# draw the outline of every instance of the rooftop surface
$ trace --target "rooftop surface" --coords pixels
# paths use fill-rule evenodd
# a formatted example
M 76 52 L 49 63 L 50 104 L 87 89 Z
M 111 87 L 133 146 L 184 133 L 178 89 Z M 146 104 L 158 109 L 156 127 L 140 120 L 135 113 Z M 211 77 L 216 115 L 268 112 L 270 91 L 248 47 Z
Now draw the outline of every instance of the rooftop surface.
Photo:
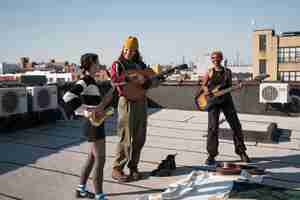
M 20 130 L 12 133 L 0 133 L 0 199 L 7 200 L 46 200 L 75 199 L 74 190 L 79 182 L 80 170 L 87 157 L 88 145 L 81 133 L 82 120 L 74 120 L 70 121 L 59 121 L 54 124 L 49 124 L 24 130 Z M 110 199 L 119 200 L 132 200 L 145 194 L 156 193 L 160 191 L 170 184 L 182 178 L 194 169 L 202 166 L 207 156 L 206 152 L 207 116 L 205 112 L 163 109 L 159 110 L 150 110 L 149 114 L 148 125 L 147 141 L 143 150 L 139 168 L 146 178 L 137 182 L 123 183 L 118 183 L 111 178 L 112 163 L 118 138 L 116 131 L 116 117 L 111 117 L 106 123 L 107 134 L 106 141 L 106 162 L 104 176 L 104 191 L 108 194 Z M 300 190 L 300 118 L 239 114 L 241 122 L 246 134 L 251 134 L 251 131 L 265 131 L 270 122 L 275 122 L 281 130 L 291 133 L 290 138 L 282 140 L 278 143 L 264 143 L 252 141 L 247 141 L 248 154 L 256 165 L 263 167 L 271 174 L 271 178 L 265 179 L 264 183 Z M 166 177 L 152 177 L 148 174 L 157 167 L 160 161 L 170 154 L 179 153 L 176 157 L 177 169 L 173 176 Z M 218 161 L 236 161 L 240 159 L 234 152 L 232 140 L 220 140 Z M 225 129 L 227 121 L 221 124 Z M 90 179 L 88 185 L 92 186 Z

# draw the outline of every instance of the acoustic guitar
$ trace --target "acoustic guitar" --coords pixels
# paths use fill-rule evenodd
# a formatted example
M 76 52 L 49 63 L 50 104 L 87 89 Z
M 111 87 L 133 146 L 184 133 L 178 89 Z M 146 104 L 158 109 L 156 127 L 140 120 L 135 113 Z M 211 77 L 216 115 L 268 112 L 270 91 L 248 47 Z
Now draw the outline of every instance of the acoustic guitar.
M 177 70 L 183 70 L 188 68 L 187 64 L 183 64 L 174 67 L 170 69 L 164 71 L 158 74 L 156 73 L 150 68 L 145 69 L 141 70 L 142 69 L 129 70 L 127 71 L 129 76 L 134 76 L 137 74 L 144 76 L 145 80 L 151 82 L 157 79 L 161 82 L 164 82 L 167 76 L 171 75 L 173 73 Z M 133 81 L 130 81 L 123 85 L 123 95 L 128 99 L 132 101 L 139 101 L 145 99 L 148 88 L 143 85 L 144 84 L 139 84 Z
M 115 86 L 123 86 L 124 88 L 124 93 L 125 95 L 128 99 L 136 101 L 145 98 L 147 90 L 142 86 L 144 85 L 137 84 L 133 82 L 124 82 L 116 84 L 106 93 L 106 94 L 100 104 L 96 106 L 89 106 L 87 105 L 84 107 L 89 108 L 95 108 L 99 106 L 103 108 L 104 108 L 109 104 L 115 90 Z M 177 66 L 176 66 L 172 68 L 161 73 L 157 74 L 151 69 L 150 68 L 145 70 L 129 70 L 128 72 L 129 76 L 134 76 L 134 74 L 138 73 L 143 76 L 150 81 L 154 80 L 155 79 L 165 80 L 166 76 L 170 75 L 170 74 L 174 73 L 175 70 L 180 70 L 187 69 L 188 66 L 185 64 Z M 101 125 L 107 117 L 111 116 L 114 112 L 114 108 L 113 107 L 109 107 L 104 110 L 104 114 L 105 113 L 103 117 L 98 117 L 94 111 L 90 111 L 86 110 L 83 111 L 83 115 L 87 118 L 88 118 L 92 125 L 97 127 Z
M 112 116 L 114 112 L 114 108 L 112 107 L 110 107 L 104 110 L 105 115 L 102 117 L 97 117 L 95 112 L 91 111 L 84 110 L 84 116 L 89 119 L 90 123 L 94 126 L 97 127 L 101 125 L 107 117 Z M 89 107 L 92 108 L 94 107 Z
M 105 108 L 108 104 L 110 104 L 112 97 L 113 99 L 113 94 L 115 90 L 115 89 L 114 85 L 106 94 L 103 99 L 99 104 L 95 106 L 85 105 L 85 108 L 88 108 L 86 109 L 84 109 L 83 113 L 84 117 L 85 117 L 89 120 L 92 125 L 97 127 L 101 125 L 107 117 L 111 116 L 114 112 L 114 108 L 110 106 L 111 107 Z M 106 109 L 104 109 L 104 116 L 102 116 L 98 117 L 95 112 L 96 111 L 92 111 L 86 110 L 89 108 L 93 109 L 97 107 L 101 107 Z
M 242 84 L 240 82 L 239 84 L 222 90 L 220 90 L 221 85 L 219 85 L 212 89 L 209 95 L 205 94 L 203 90 L 197 95 L 196 95 L 194 100 L 197 108 L 201 111 L 205 111 L 209 110 L 212 106 L 218 103 L 218 97 L 222 96 L 230 92 L 241 88 L 242 86 Z

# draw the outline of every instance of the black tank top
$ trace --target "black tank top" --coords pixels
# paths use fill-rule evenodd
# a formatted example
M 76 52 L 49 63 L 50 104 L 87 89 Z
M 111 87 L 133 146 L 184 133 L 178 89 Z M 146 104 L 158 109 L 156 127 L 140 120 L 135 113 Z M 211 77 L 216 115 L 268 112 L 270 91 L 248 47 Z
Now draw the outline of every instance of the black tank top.
M 216 86 L 221 85 L 220 89 L 224 89 L 230 87 L 229 79 L 227 71 L 224 67 L 221 67 L 221 70 L 218 71 L 213 68 L 211 69 L 212 71 L 212 76 L 211 76 L 209 81 L 208 82 L 208 89 L 211 90 L 216 87 Z

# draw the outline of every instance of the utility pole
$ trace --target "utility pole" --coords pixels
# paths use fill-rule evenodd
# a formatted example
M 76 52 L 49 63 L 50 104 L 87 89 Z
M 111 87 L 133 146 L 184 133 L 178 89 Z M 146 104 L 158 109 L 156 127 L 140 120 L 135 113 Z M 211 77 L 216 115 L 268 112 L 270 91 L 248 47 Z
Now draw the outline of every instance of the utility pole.
M 240 54 L 238 50 L 236 53 L 236 65 L 239 66 L 240 64 Z

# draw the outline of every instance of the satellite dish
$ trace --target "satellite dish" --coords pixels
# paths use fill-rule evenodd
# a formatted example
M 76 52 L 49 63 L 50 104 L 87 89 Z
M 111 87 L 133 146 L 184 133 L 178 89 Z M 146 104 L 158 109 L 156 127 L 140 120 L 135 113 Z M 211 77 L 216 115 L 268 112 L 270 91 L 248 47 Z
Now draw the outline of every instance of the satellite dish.
M 256 81 L 261 82 L 265 79 L 271 76 L 268 74 L 259 74 L 261 75 L 257 75 L 254 79 Z

